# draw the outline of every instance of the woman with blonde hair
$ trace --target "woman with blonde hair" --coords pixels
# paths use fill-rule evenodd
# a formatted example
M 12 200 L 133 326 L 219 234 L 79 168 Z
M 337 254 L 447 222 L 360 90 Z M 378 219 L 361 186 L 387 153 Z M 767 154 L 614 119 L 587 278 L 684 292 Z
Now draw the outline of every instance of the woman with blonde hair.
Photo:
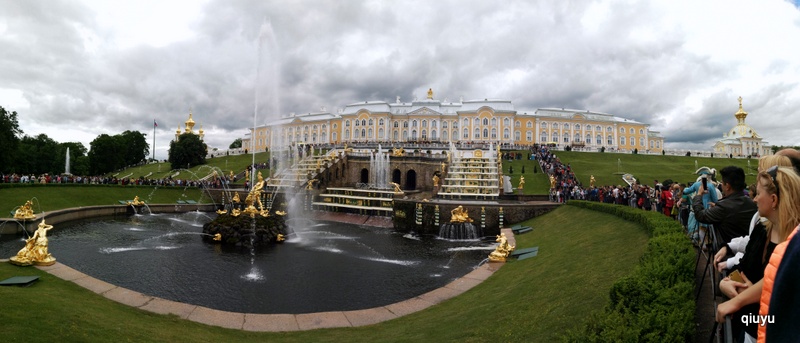
M 758 174 L 756 202 L 759 214 L 768 220 L 766 224 L 766 246 L 754 247 L 760 254 L 756 253 L 746 258 L 756 260 L 755 265 L 764 264 L 768 256 L 769 260 L 761 280 L 757 280 L 759 275 L 752 275 L 752 269 L 749 275 L 743 274 L 744 282 L 737 282 L 726 278 L 719 286 L 732 298 L 717 307 L 717 321 L 722 322 L 726 316 L 742 309 L 745 305 L 756 304 L 761 298 L 760 312 L 766 315 L 774 277 L 774 271 L 779 263 L 786 242 L 800 222 L 800 176 L 790 167 L 782 167 L 774 166 Z M 759 330 L 758 336 L 762 336 L 760 323 L 743 323 L 746 331 L 753 333 L 751 325 Z M 769 254 L 770 247 L 774 248 L 773 252 Z M 732 320 L 740 320 L 740 316 Z M 749 279 L 757 282 L 753 284 Z

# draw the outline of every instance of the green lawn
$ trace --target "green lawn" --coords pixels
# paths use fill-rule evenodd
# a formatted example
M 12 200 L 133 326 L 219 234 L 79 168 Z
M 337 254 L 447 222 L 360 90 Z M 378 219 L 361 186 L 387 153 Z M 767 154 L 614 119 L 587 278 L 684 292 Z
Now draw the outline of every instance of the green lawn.
M 696 180 L 697 176 L 693 173 L 697 170 L 695 160 L 698 167 L 707 166 L 720 170 L 725 167 L 732 165 L 738 166 L 744 169 L 747 177 L 746 182 L 750 184 L 755 182 L 755 173 L 758 163 L 758 159 L 750 159 L 750 168 L 747 159 L 740 159 L 676 156 L 648 155 L 587 152 L 570 152 L 560 151 L 555 153 L 565 165 L 569 163 L 576 175 L 588 187 L 590 176 L 594 175 L 597 185 L 614 185 L 625 184 L 618 172 L 633 174 L 641 183 L 652 186 L 655 180 L 671 179 L 676 182 L 684 183 Z M 721 180 L 719 172 L 716 179 Z
M 185 187 L 124 186 L 116 185 L 64 185 L 50 184 L 48 185 L 18 185 L 14 187 L 0 188 L 0 217 L 9 217 L 9 212 L 22 205 L 28 200 L 33 199 L 33 209 L 35 213 L 47 212 L 71 207 L 102 205 L 119 205 L 118 200 L 130 200 L 137 196 L 148 204 L 172 204 L 179 200 L 194 200 L 200 203 L 209 203 L 210 198 L 199 189 L 195 187 Z
M 565 330 L 580 327 L 591 312 L 602 309 L 608 302 L 608 293 L 612 283 L 632 270 L 644 251 L 647 236 L 643 228 L 612 216 L 570 206 L 563 206 L 549 214 L 524 222 L 536 229 L 532 232 L 517 236 L 517 246 L 521 248 L 539 246 L 539 256 L 521 261 L 510 261 L 486 281 L 460 296 L 420 312 L 368 327 L 329 329 L 289 333 L 254 333 L 207 326 L 169 316 L 153 314 L 118 304 L 77 286 L 30 267 L 26 269 L 0 262 L 0 280 L 15 275 L 40 275 L 43 279 L 28 287 L 0 287 L 0 297 L 3 301 L 0 316 L 3 340 L 10 342 L 43 342 L 66 341 L 97 342 L 123 341 L 144 342 L 445 342 L 550 342 L 558 339 Z M 281 296 L 265 290 L 264 296 Z M 59 251 L 51 251 L 56 258 Z
M 223 171 L 227 175 L 232 169 L 235 174 L 243 171 L 253 162 L 253 154 L 245 155 L 221 156 L 206 159 L 206 164 L 202 166 L 196 166 L 189 169 L 190 172 L 200 177 L 204 177 L 217 168 Z M 146 176 L 152 179 L 160 179 L 168 176 L 174 174 L 171 170 L 170 162 L 161 162 L 128 168 L 122 171 L 109 174 L 109 176 L 115 176 L 119 177 L 126 176 L 132 179 L 136 179 L 142 176 Z M 255 153 L 255 162 L 260 163 L 267 162 L 269 155 L 267 152 Z M 190 178 L 180 176 L 177 178 Z

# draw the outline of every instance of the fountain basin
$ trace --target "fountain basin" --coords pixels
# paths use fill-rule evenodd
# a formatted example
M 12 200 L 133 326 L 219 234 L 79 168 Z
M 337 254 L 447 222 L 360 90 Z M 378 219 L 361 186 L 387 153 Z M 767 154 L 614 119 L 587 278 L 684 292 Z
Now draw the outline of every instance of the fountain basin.
M 227 311 L 253 313 L 304 313 L 355 310 L 383 306 L 414 297 L 443 286 L 473 270 L 492 249 L 491 244 L 480 242 L 450 242 L 432 237 L 405 237 L 394 230 L 327 222 L 317 223 L 302 219 L 289 220 L 290 232 L 285 243 L 254 249 L 209 243 L 203 240 L 202 226 L 217 214 L 190 212 L 183 214 L 136 215 L 120 218 L 101 218 L 58 224 L 50 236 L 50 250 L 62 263 L 98 279 L 152 296 Z M 23 236 L 0 236 L 0 254 L 11 256 L 20 249 Z

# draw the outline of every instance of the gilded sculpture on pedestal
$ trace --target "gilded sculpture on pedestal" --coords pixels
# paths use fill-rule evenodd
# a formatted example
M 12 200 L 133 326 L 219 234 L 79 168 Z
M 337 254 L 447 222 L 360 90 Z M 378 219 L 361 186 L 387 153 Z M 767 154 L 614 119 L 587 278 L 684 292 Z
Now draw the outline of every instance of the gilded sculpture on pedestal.
M 55 264 L 56 260 L 48 251 L 48 246 L 47 231 L 53 228 L 53 226 L 46 224 L 44 219 L 42 219 L 33 235 L 26 240 L 26 245 L 18 252 L 16 256 L 10 258 L 11 263 L 22 266 L 27 266 L 33 264 L 44 266 Z
M 132 201 L 128 201 L 128 205 L 141 206 L 145 204 L 145 202 L 140 200 L 140 199 L 137 194 Z
M 433 187 L 439 187 L 439 185 L 440 179 L 438 175 L 434 174 L 432 179 L 433 181 Z
M 522 190 L 524 186 L 525 182 L 525 180 L 524 176 L 521 176 L 520 179 L 518 187 L 518 189 Z
M 515 246 L 509 245 L 507 238 L 504 233 L 499 234 L 495 240 L 499 243 L 496 248 L 488 257 L 491 262 L 505 262 L 510 253 L 515 250 Z
M 594 187 L 596 181 L 594 176 L 592 174 L 590 177 L 590 187 Z
M 469 218 L 467 210 L 462 207 L 464 206 L 459 205 L 458 207 L 454 208 L 451 212 L 451 218 L 450 222 L 453 223 L 457 223 L 472 222 L 474 221 L 470 218 Z
M 556 180 L 554 176 L 552 175 L 549 176 L 550 182 L 550 189 L 555 188 L 556 184 Z
M 21 219 L 26 220 L 35 219 L 35 216 L 33 212 L 31 200 L 27 200 L 25 204 L 16 209 L 14 216 L 15 219 Z

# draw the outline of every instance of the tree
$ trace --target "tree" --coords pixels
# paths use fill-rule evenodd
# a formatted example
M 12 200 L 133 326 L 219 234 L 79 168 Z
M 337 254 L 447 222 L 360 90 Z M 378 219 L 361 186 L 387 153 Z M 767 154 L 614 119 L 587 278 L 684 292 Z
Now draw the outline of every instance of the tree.
M 115 138 L 119 140 L 122 150 L 120 150 L 123 156 L 123 162 L 125 164 L 119 167 L 124 167 L 134 165 L 144 161 L 149 154 L 149 145 L 147 142 L 144 134 L 138 131 L 133 131 L 125 130 L 122 134 L 114 136 Z
M 20 138 L 19 137 L 24 133 L 19 127 L 17 119 L 17 112 L 8 112 L 0 105 L 0 147 L 2 147 L 3 151 L 0 155 L 0 172 L 5 173 L 15 171 L 13 164 Z
M 172 169 L 177 169 L 206 164 L 205 157 L 207 154 L 207 146 L 200 139 L 197 135 L 190 133 L 183 133 L 175 140 L 171 141 L 169 152 L 169 160 Z
M 20 140 L 14 164 L 18 171 L 25 173 L 42 174 L 47 173 L 54 174 L 60 174 L 64 169 L 58 170 L 59 165 L 63 167 L 64 163 L 65 155 L 58 155 L 60 150 L 58 143 L 44 134 L 40 134 L 35 137 L 25 136 Z
M 106 134 L 101 134 L 90 143 L 90 150 L 88 154 L 89 160 L 89 170 L 91 174 L 96 175 L 104 174 L 120 168 L 124 166 L 124 160 L 121 153 L 122 148 L 119 144 L 119 141 L 113 137 Z
M 230 144 L 229 149 L 237 149 L 242 147 L 242 140 L 241 138 L 237 138 Z

